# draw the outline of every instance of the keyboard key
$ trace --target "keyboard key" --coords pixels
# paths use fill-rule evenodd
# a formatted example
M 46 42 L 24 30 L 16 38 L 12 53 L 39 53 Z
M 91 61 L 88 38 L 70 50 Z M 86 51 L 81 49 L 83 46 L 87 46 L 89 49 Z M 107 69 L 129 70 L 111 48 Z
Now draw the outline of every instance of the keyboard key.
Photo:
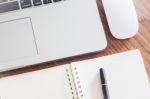
M 20 0 L 21 7 L 22 9 L 27 8 L 32 6 L 31 0 Z
M 7 0 L 0 0 L 0 3 L 7 2 L 9 1 Z
M 52 1 L 50 0 L 43 0 L 44 5 L 45 4 L 52 3 Z
M 63 0 L 53 0 L 53 2 L 58 2 Z
M 15 2 L 12 2 L 0 4 L 0 13 L 6 12 L 10 11 L 19 10 L 19 5 L 18 1 L 13 1 Z
M 33 5 L 36 6 L 41 5 L 42 4 L 41 0 L 33 0 Z

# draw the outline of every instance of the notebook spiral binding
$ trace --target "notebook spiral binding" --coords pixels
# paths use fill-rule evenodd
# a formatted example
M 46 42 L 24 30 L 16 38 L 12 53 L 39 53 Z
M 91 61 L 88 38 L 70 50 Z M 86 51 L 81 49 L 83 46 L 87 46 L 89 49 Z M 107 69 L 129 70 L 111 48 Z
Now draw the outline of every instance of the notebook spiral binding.
M 80 80 L 77 69 L 76 67 L 72 68 L 70 66 L 71 72 L 71 76 L 70 74 L 68 69 L 66 69 L 66 71 L 69 83 L 72 96 L 72 99 L 82 99 L 83 97 L 83 92 Z M 72 78 L 73 82 L 71 81 L 71 77 L 73 78 L 73 80 Z
M 78 71 L 76 67 L 72 68 L 73 75 L 74 77 L 73 76 L 75 84 L 75 89 L 76 87 L 78 99 L 83 98 L 83 92 L 80 80 L 78 73 Z
M 66 71 L 68 82 L 70 87 L 70 91 L 72 96 L 72 99 L 76 99 L 77 95 L 74 87 L 75 86 L 73 82 L 71 70 L 70 72 L 70 68 L 68 69 L 66 69 Z

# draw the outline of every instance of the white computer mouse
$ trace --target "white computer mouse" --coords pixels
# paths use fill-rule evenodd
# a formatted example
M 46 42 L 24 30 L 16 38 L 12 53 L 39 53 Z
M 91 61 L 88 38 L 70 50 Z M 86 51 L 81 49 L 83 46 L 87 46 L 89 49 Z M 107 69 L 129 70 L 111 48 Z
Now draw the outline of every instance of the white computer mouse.
M 113 36 L 118 39 L 126 39 L 134 36 L 138 31 L 139 26 L 138 21 L 138 20 L 135 9 L 134 4 L 132 0 L 102 0 L 103 4 L 107 19 L 110 30 Z

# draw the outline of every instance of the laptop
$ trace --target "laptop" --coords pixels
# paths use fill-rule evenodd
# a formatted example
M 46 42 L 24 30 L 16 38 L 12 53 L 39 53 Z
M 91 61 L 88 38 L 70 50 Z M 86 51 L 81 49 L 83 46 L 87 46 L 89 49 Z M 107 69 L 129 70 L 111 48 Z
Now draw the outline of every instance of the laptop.
M 0 0 L 0 71 L 4 71 L 13 69 L 20 68 L 27 66 L 41 63 L 60 59 L 88 53 L 100 51 L 105 49 L 107 45 L 106 39 L 100 18 L 97 7 L 96 0 Z

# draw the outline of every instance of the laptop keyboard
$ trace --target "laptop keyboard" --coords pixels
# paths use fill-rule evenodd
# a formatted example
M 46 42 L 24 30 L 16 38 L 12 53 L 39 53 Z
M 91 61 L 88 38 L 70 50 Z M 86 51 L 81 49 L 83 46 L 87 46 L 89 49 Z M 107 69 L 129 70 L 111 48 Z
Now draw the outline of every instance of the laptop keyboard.
M 50 3 L 62 1 L 63 0 L 52 0 L 54 1 L 50 0 L 19 0 L 21 1 L 13 0 L 0 0 L 0 13 L 2 13 L 12 11 L 23 9 L 31 7 L 38 6 L 45 4 L 49 4 Z

